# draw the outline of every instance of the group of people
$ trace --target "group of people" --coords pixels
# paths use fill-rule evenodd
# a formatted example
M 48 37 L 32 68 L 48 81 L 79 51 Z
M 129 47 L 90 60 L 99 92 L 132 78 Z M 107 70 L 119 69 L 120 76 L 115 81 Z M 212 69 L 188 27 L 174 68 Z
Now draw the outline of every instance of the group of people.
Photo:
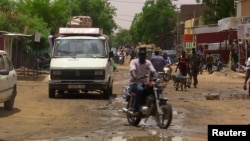
M 170 57 L 168 56 L 167 52 L 164 52 L 161 56 L 160 51 L 156 50 L 154 53 L 154 55 L 150 60 L 152 64 L 157 72 L 162 72 L 164 71 L 164 67 L 169 67 L 171 68 L 172 61 Z
M 140 105 L 140 101 L 143 95 L 144 85 L 142 85 L 147 83 L 147 78 L 141 78 L 141 77 L 149 74 L 152 75 L 156 75 L 157 72 L 163 72 L 164 67 L 166 66 L 170 66 L 171 64 L 171 60 L 168 56 L 167 53 L 163 53 L 163 55 L 160 54 L 160 51 L 155 51 L 155 55 L 150 59 L 147 59 L 147 55 L 146 48 L 140 48 L 138 54 L 138 58 L 132 59 L 130 62 L 130 77 L 131 75 L 130 84 L 130 90 L 136 94 L 134 108 L 134 112 L 135 114 L 139 112 Z M 198 83 L 197 75 L 198 75 L 201 63 L 201 58 L 196 53 L 194 49 L 192 53 L 190 56 L 186 57 L 186 53 L 183 51 L 182 55 L 179 57 L 178 62 L 177 68 L 182 75 L 185 76 L 189 73 L 189 74 L 194 81 L 193 85 L 196 87 Z
M 202 66 L 202 56 L 196 53 L 195 47 L 194 49 L 193 47 L 192 52 L 190 55 L 186 56 L 186 52 L 184 51 L 183 51 L 181 56 L 179 57 L 177 66 L 175 71 L 176 73 L 178 68 L 179 69 L 179 73 L 183 76 L 185 76 L 189 75 L 188 80 L 186 85 L 189 87 L 191 87 L 192 81 L 193 79 L 193 84 L 194 88 L 196 88 L 198 83 L 198 79 L 197 77 L 199 73 Z

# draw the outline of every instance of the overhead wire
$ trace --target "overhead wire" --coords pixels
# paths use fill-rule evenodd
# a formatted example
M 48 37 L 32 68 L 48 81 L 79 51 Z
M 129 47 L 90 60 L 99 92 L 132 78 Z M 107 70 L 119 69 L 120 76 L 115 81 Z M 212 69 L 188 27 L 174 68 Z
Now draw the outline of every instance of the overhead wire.
M 130 15 L 120 14 L 116 14 L 116 17 L 113 17 L 117 20 L 128 22 L 132 22 L 132 20 L 130 19 L 118 18 L 121 17 L 128 17 L 133 18 L 134 16 L 135 15 Z M 121 0 L 108 0 L 110 1 L 120 3 L 135 4 L 144 4 L 144 2 L 137 2 L 133 1 Z
M 115 17 L 115 19 L 128 22 L 132 22 L 133 21 L 129 20 L 118 18 Z
M 119 0 L 108 0 L 110 1 L 120 3 L 126 3 L 139 4 L 144 4 L 144 2 L 137 2 L 133 1 Z M 121 18 L 116 18 L 119 16 L 124 16 L 133 18 L 135 16 L 130 15 L 118 14 L 117 15 L 115 18 L 115 19 L 128 22 L 132 22 L 132 20 L 123 19 Z
M 108 0 L 111 2 L 119 3 L 134 4 L 140 4 L 140 5 L 145 3 L 146 0 L 144 2 L 140 2 L 136 1 L 138 2 L 134 1 L 122 0 Z M 132 22 L 132 20 L 125 19 L 121 18 L 118 18 L 118 16 L 121 17 L 119 16 L 129 17 L 133 18 L 135 16 L 131 15 L 119 14 L 117 14 L 114 18 L 118 20 L 128 22 Z M 173 5 L 177 5 L 178 8 L 180 5 L 184 5 L 177 2 L 173 1 L 172 3 Z
M 117 14 L 117 15 L 129 17 L 135 17 L 132 15 L 127 15 L 121 14 Z

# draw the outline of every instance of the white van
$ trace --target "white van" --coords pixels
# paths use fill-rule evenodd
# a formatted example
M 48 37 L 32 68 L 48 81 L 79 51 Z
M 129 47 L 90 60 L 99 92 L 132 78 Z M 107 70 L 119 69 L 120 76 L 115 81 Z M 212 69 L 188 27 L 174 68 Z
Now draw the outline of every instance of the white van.
M 112 56 L 113 58 L 113 53 L 110 49 L 107 35 L 102 34 L 102 30 L 99 28 L 60 28 L 59 33 L 60 35 L 57 39 L 56 37 L 52 55 L 50 66 L 49 85 L 49 98 L 55 98 L 56 93 L 62 93 L 66 92 L 71 93 L 76 93 L 92 91 L 99 91 L 108 99 L 112 95 L 113 87 L 113 63 Z
M 4 109 L 7 110 L 12 110 L 14 105 L 15 98 L 17 94 L 17 74 L 9 57 L 6 51 L 0 50 L 0 103 L 4 103 Z

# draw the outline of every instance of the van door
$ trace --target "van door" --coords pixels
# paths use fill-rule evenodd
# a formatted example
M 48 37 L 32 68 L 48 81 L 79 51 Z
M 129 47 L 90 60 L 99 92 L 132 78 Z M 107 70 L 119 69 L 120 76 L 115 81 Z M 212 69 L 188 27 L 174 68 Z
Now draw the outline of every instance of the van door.
M 114 70 L 113 65 L 114 63 L 113 56 L 109 56 L 110 55 L 109 52 L 111 51 L 109 46 L 109 42 L 108 44 L 107 40 L 105 44 L 107 45 L 105 45 L 107 49 L 107 52 L 109 58 L 108 61 L 109 59 L 108 65 L 108 69 L 110 76 L 111 74 L 112 80 L 113 78 L 113 70 L 114 72 L 113 68 Z
M 16 83 L 17 79 L 17 75 L 13 65 L 10 59 L 7 55 L 6 53 L 4 56 L 3 54 L 3 58 L 5 63 L 5 68 L 9 71 L 8 80 L 8 88 L 10 95 L 12 92 L 13 87 Z
M 8 80 L 9 82 L 8 77 L 8 75 L 1 75 L 0 73 L 0 99 L 5 99 L 8 95 L 8 82 L 9 84 Z M 6 67 L 4 59 L 4 55 L 2 54 L 0 54 L 0 70 L 6 70 Z

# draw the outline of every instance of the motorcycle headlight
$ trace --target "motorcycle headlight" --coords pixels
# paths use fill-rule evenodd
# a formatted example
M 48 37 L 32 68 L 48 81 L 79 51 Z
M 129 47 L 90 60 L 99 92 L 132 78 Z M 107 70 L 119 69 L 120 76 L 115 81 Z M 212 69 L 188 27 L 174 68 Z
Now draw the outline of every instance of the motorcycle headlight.
M 164 72 L 168 72 L 170 69 L 168 67 L 164 67 Z

